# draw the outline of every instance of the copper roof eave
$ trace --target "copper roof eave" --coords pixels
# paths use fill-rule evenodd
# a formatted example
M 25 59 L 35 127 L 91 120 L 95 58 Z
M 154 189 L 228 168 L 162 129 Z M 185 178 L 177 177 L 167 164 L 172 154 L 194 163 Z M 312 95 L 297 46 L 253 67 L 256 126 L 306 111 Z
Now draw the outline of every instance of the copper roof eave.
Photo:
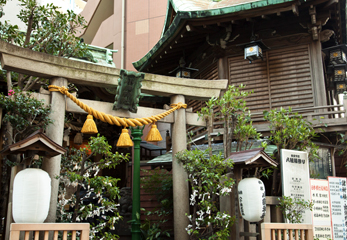
M 228 7 L 207 10 L 183 12 L 184 11 L 178 11 L 172 23 L 168 28 L 163 34 L 161 39 L 158 42 L 144 57 L 137 61 L 133 62 L 133 66 L 139 71 L 143 71 L 151 62 L 159 52 L 163 51 L 166 46 L 171 42 L 174 41 L 174 38 L 183 34 L 187 30 L 183 27 L 186 21 L 195 19 L 193 20 L 203 19 L 211 17 L 217 18 L 220 17 L 224 17 L 230 14 L 235 14 L 249 10 L 260 10 L 259 8 L 269 7 L 272 6 L 274 7 L 280 4 L 287 4 L 291 6 L 292 2 L 298 2 L 295 0 L 259 0 L 261 1 L 250 2 Z M 181 29 L 184 32 L 180 32 Z
M 272 166 L 276 167 L 278 165 L 277 162 L 272 159 L 264 150 L 264 148 L 256 148 L 258 149 L 254 149 L 231 153 L 228 158 L 224 161 L 233 160 L 235 166 L 236 165 L 243 165 L 243 167 L 258 166 Z
M 35 151 L 36 149 L 35 148 L 31 148 L 31 146 L 37 146 L 37 144 L 41 145 L 43 148 L 48 149 L 47 155 L 51 157 L 56 156 L 60 154 L 64 154 L 67 150 L 55 142 L 46 135 L 40 130 L 38 130 L 31 135 L 25 139 L 13 144 L 6 147 L 2 150 L 0 152 L 2 155 L 6 155 L 20 152 L 32 150 Z
M 155 67 L 162 68 L 160 64 L 164 58 L 164 54 L 168 56 L 172 46 L 174 51 L 176 41 L 181 42 L 178 40 L 182 36 L 186 37 L 187 30 L 185 26 L 190 25 L 194 28 L 195 25 L 199 25 L 203 21 L 204 27 L 205 25 L 220 23 L 227 19 L 235 21 L 244 19 L 245 20 L 257 17 L 262 17 L 280 12 L 293 11 L 293 5 L 300 5 L 300 1 L 294 0 L 276 0 L 274 1 L 268 0 L 257 1 L 216 9 L 196 11 L 178 11 L 170 26 L 166 23 L 162 37 L 156 45 L 141 59 L 132 63 L 137 70 L 141 71 L 154 72 L 150 68 L 154 69 Z M 341 17 L 341 22 L 344 23 L 346 22 L 344 14 L 346 7 L 345 1 L 340 1 Z M 330 1 L 326 0 L 314 0 L 301 3 L 302 6 L 312 4 L 322 4 Z M 346 42 L 346 27 L 342 27 L 341 31 L 342 35 L 342 41 Z M 168 58 L 172 61 L 174 59 Z

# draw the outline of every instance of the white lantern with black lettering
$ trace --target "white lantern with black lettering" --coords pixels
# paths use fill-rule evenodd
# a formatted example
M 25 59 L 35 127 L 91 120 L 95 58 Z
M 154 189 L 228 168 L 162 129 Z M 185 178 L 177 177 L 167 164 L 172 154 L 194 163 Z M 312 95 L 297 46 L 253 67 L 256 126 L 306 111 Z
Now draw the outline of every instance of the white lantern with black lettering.
M 47 217 L 50 203 L 51 189 L 51 179 L 48 174 L 48 173 L 40 169 L 33 168 L 29 168 L 19 172 L 16 176 L 14 180 L 13 191 L 13 218 L 16 223 L 43 223 Z
M 256 178 L 245 178 L 239 182 L 238 187 L 239 204 L 240 212 L 242 216 L 246 221 L 253 222 L 259 222 L 265 217 L 266 210 L 265 187 L 263 183 L 260 179 Z

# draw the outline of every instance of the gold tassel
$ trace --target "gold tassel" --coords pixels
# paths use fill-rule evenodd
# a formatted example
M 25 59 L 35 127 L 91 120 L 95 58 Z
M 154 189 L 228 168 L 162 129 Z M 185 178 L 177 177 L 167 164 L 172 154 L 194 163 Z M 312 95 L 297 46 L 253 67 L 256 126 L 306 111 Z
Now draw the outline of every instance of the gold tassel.
M 150 130 L 145 140 L 148 142 L 157 142 L 162 141 L 162 138 L 158 129 L 155 123 L 152 124 L 154 125 L 152 125 Z
M 74 138 L 74 143 L 78 145 L 81 145 L 83 142 L 83 138 L 82 133 L 76 133 L 75 137 Z
M 133 145 L 133 143 L 131 139 L 130 138 L 128 131 L 129 130 L 125 128 L 121 130 L 123 131 L 122 132 L 117 143 L 117 147 L 124 147 L 124 148 L 128 147 L 132 147 Z
M 98 133 L 98 131 L 92 115 L 88 115 L 86 120 L 82 128 L 81 132 L 87 134 L 94 134 Z

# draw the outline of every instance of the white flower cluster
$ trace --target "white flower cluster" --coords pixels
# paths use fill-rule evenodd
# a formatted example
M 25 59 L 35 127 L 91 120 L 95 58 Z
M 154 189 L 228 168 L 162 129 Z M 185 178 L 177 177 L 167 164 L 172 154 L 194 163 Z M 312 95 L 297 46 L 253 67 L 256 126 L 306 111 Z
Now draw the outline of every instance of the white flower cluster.
M 189 236 L 190 235 L 191 235 L 194 230 L 192 225 L 190 223 L 187 227 L 186 229 L 185 227 L 185 229 Z M 188 217 L 192 217 L 190 216 L 192 215 L 188 216 Z
M 194 224 L 195 225 L 195 229 L 200 229 L 201 227 L 199 226 L 204 226 L 205 219 L 208 217 L 208 219 L 211 219 L 211 210 L 209 206 L 208 205 L 206 212 L 204 212 L 201 208 L 200 210 L 196 212 L 197 217 Z M 193 227 L 193 222 L 192 215 L 188 215 L 188 218 L 191 224 L 188 225 L 185 229 L 190 236 L 194 230 Z M 208 226 L 209 225 L 212 223 L 208 222 Z
M 195 205 L 196 201 L 196 197 L 198 192 L 198 190 L 193 190 L 193 192 L 190 197 L 190 205 L 193 205 L 191 206 Z
M 219 212 L 215 218 L 217 220 L 223 221 L 229 218 L 231 216 L 225 213 L 221 213 Z M 227 221 L 226 226 L 225 224 L 225 228 L 227 228 L 230 222 L 231 221 Z
M 225 195 L 229 193 L 231 193 L 232 189 L 232 187 L 225 187 L 221 189 L 221 195 Z

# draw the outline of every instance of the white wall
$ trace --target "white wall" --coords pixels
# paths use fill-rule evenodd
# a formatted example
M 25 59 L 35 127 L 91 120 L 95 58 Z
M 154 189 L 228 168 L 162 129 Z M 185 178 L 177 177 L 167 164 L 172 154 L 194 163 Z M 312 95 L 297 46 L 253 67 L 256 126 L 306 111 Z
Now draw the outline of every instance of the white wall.
M 13 25 L 18 25 L 19 29 L 21 30 L 25 30 L 26 28 L 25 24 L 20 21 L 17 16 L 19 14 L 20 10 L 20 8 L 18 0 L 10 0 L 12 1 L 7 1 L 7 3 L 3 8 L 3 10 L 5 14 L 0 20 L 2 22 L 6 20 L 10 22 Z
M 19 29 L 21 30 L 25 30 L 26 28 L 25 24 L 20 21 L 17 16 L 20 12 L 21 6 L 20 8 L 19 1 L 17 0 L 8 0 L 6 4 L 3 8 L 5 15 L 1 18 L 0 19 L 2 22 L 6 20 L 10 22 L 13 25 L 18 25 Z M 80 13 L 85 4 L 85 2 L 81 0 L 61 0 L 57 1 L 51 0 L 38 0 L 36 1 L 40 4 L 54 3 L 53 4 L 59 7 L 61 7 L 62 11 L 71 10 L 72 10 L 76 13 Z
M 45 5 L 49 3 L 52 3 L 57 6 L 61 8 L 63 12 L 66 12 L 68 10 L 72 10 L 76 13 L 80 13 L 83 9 L 80 7 L 83 7 L 83 2 L 85 6 L 85 2 L 81 0 L 61 0 L 57 1 L 53 0 L 37 0 L 38 3 L 42 5 Z

